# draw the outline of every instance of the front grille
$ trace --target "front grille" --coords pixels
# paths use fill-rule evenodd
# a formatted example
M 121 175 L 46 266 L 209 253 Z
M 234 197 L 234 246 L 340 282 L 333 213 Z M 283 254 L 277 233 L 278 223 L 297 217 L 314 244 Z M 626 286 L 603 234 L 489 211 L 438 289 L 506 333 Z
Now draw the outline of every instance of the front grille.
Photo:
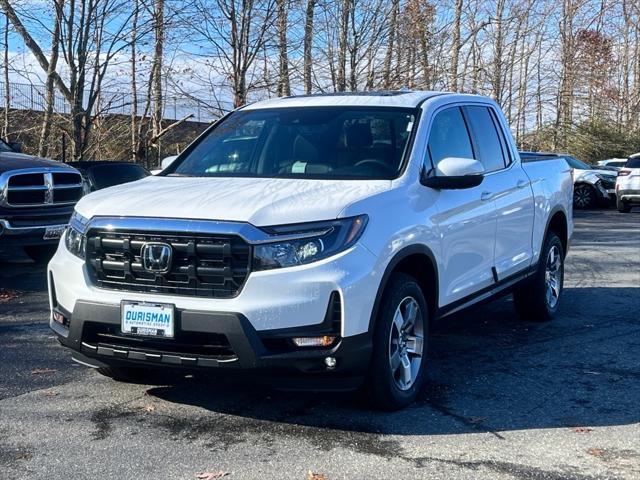
M 70 214 L 63 215 L 42 216 L 42 215 L 19 216 L 9 219 L 9 224 L 13 227 L 35 227 L 40 226 L 63 225 L 67 224 L 69 222 Z
M 83 192 L 81 176 L 77 173 L 71 172 L 12 173 L 7 182 L 5 200 L 7 206 L 20 207 L 48 205 L 59 205 L 75 203 L 81 198 Z
M 187 234 L 177 233 L 160 234 L 144 232 L 114 232 L 91 229 L 87 235 L 86 254 L 91 278 L 95 285 L 102 288 L 129 291 L 216 298 L 231 298 L 237 296 L 250 272 L 251 262 L 251 247 L 239 236 Z M 142 265 L 141 252 L 143 245 L 149 242 L 161 242 L 169 244 L 172 250 L 172 259 L 169 271 L 165 273 L 148 272 Z
M 140 351 L 157 354 L 168 354 L 194 356 L 223 360 L 236 359 L 236 355 L 227 338 L 224 334 L 214 333 L 177 331 L 174 339 L 158 339 L 146 337 L 137 337 L 123 334 L 118 326 L 91 322 L 85 322 L 82 334 L 82 342 L 93 347 L 100 348 L 125 349 L 129 351 Z
M 609 178 L 601 179 L 602 186 L 606 189 L 614 189 L 615 187 L 616 181 L 615 177 L 610 179 Z

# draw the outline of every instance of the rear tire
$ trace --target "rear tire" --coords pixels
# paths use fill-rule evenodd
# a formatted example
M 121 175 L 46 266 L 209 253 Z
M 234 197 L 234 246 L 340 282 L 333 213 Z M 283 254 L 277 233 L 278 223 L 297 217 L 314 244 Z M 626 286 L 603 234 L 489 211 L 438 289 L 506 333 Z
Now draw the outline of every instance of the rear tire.
M 596 207 L 597 201 L 597 197 L 595 189 L 591 186 L 586 184 L 581 184 L 576 186 L 574 190 L 573 200 L 574 206 L 578 209 L 591 209 Z
M 555 232 L 548 232 L 535 274 L 526 284 L 516 290 L 513 295 L 516 311 L 521 318 L 529 321 L 542 322 L 551 320 L 558 309 L 563 289 L 564 271 L 564 249 L 561 241 Z
M 36 264 L 40 265 L 44 265 L 48 263 L 55 253 L 57 249 L 57 245 L 38 245 L 36 246 L 30 246 L 24 247 L 25 252 Z
M 618 211 L 621 213 L 629 213 L 631 210 L 631 205 L 619 199 L 616 199 L 616 203 Z
M 424 382 L 426 367 L 426 359 L 429 324 L 428 308 L 422 290 L 414 278 L 405 274 L 397 273 L 392 275 L 384 292 L 376 322 L 373 337 L 373 354 L 367 384 L 371 399 L 377 408 L 389 411 L 401 409 L 414 402 Z

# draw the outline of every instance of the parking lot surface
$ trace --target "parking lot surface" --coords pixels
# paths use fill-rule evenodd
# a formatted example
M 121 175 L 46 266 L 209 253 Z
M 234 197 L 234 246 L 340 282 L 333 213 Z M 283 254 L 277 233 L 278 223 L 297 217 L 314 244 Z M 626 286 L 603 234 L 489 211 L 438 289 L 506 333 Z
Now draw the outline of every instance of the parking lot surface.
M 564 298 L 558 316 L 549 324 L 534 324 L 517 320 L 509 297 L 459 315 L 438 326 L 432 337 L 428 382 L 418 403 L 398 413 L 373 412 L 360 395 L 344 393 L 277 393 L 252 381 L 211 378 L 189 378 L 175 385 L 141 385 L 117 383 L 71 361 L 49 330 L 44 270 L 13 254 L 0 257 L 0 479 L 189 479 L 200 478 L 259 479 L 304 479 L 312 477 L 332 479 L 575 479 L 640 478 L 640 210 L 626 215 L 611 210 L 576 213 L 576 231 L 567 262 Z

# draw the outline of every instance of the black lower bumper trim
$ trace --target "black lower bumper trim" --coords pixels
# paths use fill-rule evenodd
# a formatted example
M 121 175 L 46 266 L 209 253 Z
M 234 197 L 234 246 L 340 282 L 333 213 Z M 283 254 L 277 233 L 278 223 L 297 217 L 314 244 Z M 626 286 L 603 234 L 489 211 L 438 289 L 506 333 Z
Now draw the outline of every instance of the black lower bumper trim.
M 265 369 L 285 376 L 289 373 L 305 376 L 309 375 L 336 378 L 356 377 L 361 378 L 367 371 L 371 354 L 371 338 L 369 333 L 343 338 L 330 348 L 322 349 L 297 349 L 284 351 L 267 348 L 265 340 L 273 337 L 274 331 L 270 331 L 263 337 L 243 315 L 237 313 L 200 311 L 176 309 L 175 339 L 152 340 L 148 342 L 136 337 L 134 342 L 120 332 L 120 306 L 116 305 L 78 301 L 70 318 L 68 329 L 52 321 L 52 327 L 61 343 L 74 351 L 73 355 L 82 363 L 98 367 L 108 365 L 136 365 L 154 368 L 224 369 L 235 368 L 250 370 Z M 207 350 L 203 355 L 195 344 L 180 352 L 180 343 L 187 339 L 198 338 L 199 334 L 203 338 L 210 336 L 226 337 L 229 349 L 222 355 L 211 354 Z M 96 324 L 108 327 L 111 334 L 103 338 L 93 334 Z M 323 362 L 328 355 L 337 359 L 336 367 L 329 370 Z M 303 336 L 307 333 L 303 327 L 298 330 L 287 329 L 287 334 L 294 336 Z

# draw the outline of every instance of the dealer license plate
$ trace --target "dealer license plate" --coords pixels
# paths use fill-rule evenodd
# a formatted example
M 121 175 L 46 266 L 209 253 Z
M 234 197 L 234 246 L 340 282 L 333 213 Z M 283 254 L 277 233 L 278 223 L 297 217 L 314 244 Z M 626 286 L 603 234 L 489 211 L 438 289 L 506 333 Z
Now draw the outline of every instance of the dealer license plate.
M 156 304 L 140 302 L 123 301 L 121 305 L 121 329 L 123 333 L 154 337 L 173 338 L 174 334 L 174 306 L 169 304 Z
M 45 240 L 50 240 L 59 239 L 64 231 L 66 227 L 62 226 L 53 226 L 51 227 L 47 227 L 43 236 L 44 241 Z

